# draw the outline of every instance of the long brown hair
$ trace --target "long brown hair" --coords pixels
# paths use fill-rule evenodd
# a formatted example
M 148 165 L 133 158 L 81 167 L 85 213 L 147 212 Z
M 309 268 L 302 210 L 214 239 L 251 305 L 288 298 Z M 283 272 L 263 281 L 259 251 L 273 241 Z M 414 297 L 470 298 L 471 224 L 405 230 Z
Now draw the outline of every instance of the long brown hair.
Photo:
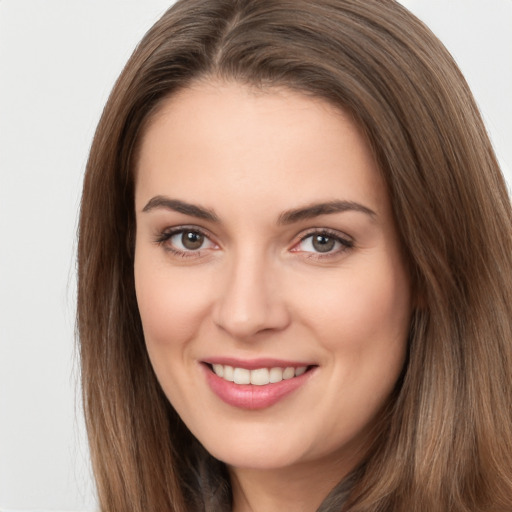
M 324 99 L 352 114 L 364 132 L 386 180 L 396 222 L 414 285 L 415 301 L 406 368 L 380 428 L 379 439 L 358 472 L 348 502 L 342 505 L 335 489 L 319 510 L 360 512 L 511 511 L 512 502 L 512 214 L 504 180 L 469 88 L 446 49 L 420 21 L 393 0 L 180 0 L 149 31 L 131 57 L 111 93 L 95 135 L 85 176 L 79 231 L 78 323 L 86 421 L 101 510 L 111 512 L 230 510 L 229 480 L 223 464 L 211 458 L 190 434 L 161 391 L 147 357 L 134 290 L 133 265 L 134 233 L 134 159 L 144 126 L 164 98 L 200 79 L 221 78 L 259 87 L 283 86 Z

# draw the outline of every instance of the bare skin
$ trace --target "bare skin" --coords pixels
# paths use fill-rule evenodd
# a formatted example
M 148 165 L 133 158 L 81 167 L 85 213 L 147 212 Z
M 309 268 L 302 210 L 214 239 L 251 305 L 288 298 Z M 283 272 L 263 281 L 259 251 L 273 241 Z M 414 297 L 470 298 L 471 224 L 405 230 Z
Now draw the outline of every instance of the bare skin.
M 371 430 L 403 367 L 411 306 L 410 287 L 385 186 L 365 139 L 347 115 L 325 102 L 284 89 L 253 90 L 237 83 L 200 82 L 165 101 L 145 132 L 137 168 L 136 201 L 137 226 L 135 260 L 136 290 L 149 356 L 164 392 L 185 423 L 210 453 L 228 465 L 234 486 L 234 512 L 314 511 L 335 484 L 357 466 L 372 438 Z M 284 378 L 277 384 L 266 381 L 276 365 Z M 244 378 L 257 378 L 264 381 L 244 385 Z M 292 376 L 285 382 L 285 370 L 292 366 Z M 282 397 L 275 389 L 288 390 Z

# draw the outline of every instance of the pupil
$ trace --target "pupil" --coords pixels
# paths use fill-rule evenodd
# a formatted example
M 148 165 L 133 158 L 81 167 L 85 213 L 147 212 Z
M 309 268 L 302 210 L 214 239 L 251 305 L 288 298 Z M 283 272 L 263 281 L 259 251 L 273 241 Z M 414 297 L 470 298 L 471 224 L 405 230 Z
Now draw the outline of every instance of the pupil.
M 196 232 L 184 232 L 182 235 L 182 243 L 184 247 L 190 250 L 195 250 L 199 249 L 202 245 L 205 237 L 201 234 Z
M 316 235 L 313 239 L 313 246 L 317 252 L 329 252 L 334 248 L 335 242 L 333 238 L 323 235 Z

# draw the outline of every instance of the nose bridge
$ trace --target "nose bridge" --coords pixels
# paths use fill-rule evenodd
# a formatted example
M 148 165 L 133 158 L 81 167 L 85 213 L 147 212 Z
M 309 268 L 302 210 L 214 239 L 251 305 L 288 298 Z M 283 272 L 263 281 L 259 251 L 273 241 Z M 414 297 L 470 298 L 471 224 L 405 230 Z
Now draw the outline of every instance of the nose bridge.
M 247 338 L 264 330 L 275 329 L 281 329 L 286 326 L 288 319 L 286 308 L 283 298 L 279 292 L 276 280 L 278 271 L 272 258 L 262 250 L 254 247 L 244 247 L 233 253 L 226 263 L 225 273 L 217 304 L 215 315 L 215 321 L 219 327 L 230 333 L 234 337 L 242 339 Z

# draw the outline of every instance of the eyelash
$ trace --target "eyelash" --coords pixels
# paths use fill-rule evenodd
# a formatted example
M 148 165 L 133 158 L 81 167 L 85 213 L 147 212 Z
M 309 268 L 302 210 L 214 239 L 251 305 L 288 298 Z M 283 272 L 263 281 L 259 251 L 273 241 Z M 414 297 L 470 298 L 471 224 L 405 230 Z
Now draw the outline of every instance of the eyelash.
M 195 257 L 201 256 L 204 249 L 199 248 L 198 250 L 182 250 L 175 248 L 172 244 L 168 243 L 174 236 L 186 233 L 191 233 L 202 236 L 213 244 L 210 239 L 210 236 L 205 232 L 197 227 L 180 226 L 175 228 L 164 230 L 156 237 L 155 242 L 159 245 L 166 246 L 163 248 L 176 256 L 184 258 Z
M 323 228 L 310 230 L 299 239 L 290 250 L 293 252 L 302 252 L 307 254 L 307 258 L 320 259 L 331 258 L 353 249 L 354 243 L 350 238 L 341 236 L 338 232 Z M 200 257 L 205 249 L 201 248 L 197 249 L 181 250 L 168 243 L 174 236 L 186 233 L 191 233 L 202 236 L 212 244 L 215 245 L 208 234 L 200 228 L 193 226 L 180 226 L 172 229 L 165 230 L 158 234 L 155 241 L 158 245 L 165 245 L 165 249 L 174 255 L 183 258 L 196 257 Z M 325 252 L 325 253 L 313 251 L 302 251 L 296 248 L 305 241 L 315 236 L 328 238 L 341 245 L 337 250 Z
M 315 236 L 328 238 L 339 244 L 340 246 L 337 250 L 326 252 L 325 253 L 310 251 L 301 251 L 297 249 L 291 249 L 295 252 L 303 252 L 308 254 L 307 258 L 313 258 L 319 260 L 335 257 L 354 248 L 354 242 L 348 237 L 341 236 L 339 232 L 323 228 L 321 229 L 314 229 L 310 230 L 300 238 L 299 242 L 294 245 L 294 248 L 298 246 L 306 240 Z

